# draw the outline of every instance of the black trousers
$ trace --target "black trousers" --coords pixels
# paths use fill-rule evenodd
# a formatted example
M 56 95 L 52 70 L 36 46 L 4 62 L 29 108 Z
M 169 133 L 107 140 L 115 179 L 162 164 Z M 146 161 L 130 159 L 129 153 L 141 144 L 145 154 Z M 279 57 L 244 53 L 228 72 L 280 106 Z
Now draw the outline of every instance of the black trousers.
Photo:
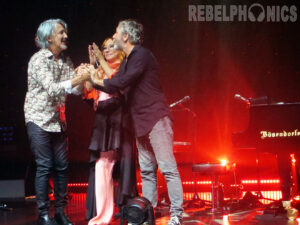
M 34 154 L 37 168 L 36 173 L 35 181 L 36 199 L 38 210 L 41 215 L 47 214 L 49 209 L 50 203 L 48 195 L 49 175 L 53 173 L 54 188 L 55 204 L 55 211 L 59 212 L 63 210 L 67 202 L 66 198 L 67 194 L 67 171 L 68 163 L 67 159 L 66 142 L 66 138 L 64 133 L 60 132 L 48 132 L 42 129 L 33 122 L 29 122 L 27 125 L 27 130 L 29 139 L 30 147 Z

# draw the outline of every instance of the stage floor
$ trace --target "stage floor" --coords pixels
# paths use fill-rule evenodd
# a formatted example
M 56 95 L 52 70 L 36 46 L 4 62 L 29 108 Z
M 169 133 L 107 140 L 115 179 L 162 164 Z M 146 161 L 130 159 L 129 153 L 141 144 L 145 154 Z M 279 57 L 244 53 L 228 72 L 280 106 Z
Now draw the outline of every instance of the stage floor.
M 300 219 L 293 221 L 287 220 L 284 215 L 264 214 L 264 208 L 257 208 L 239 209 L 237 208 L 229 213 L 220 212 L 212 213 L 209 206 L 205 206 L 198 204 L 191 204 L 187 206 L 190 201 L 185 201 L 186 205 L 183 221 L 183 224 L 194 225 L 198 224 L 205 225 L 257 225 L 295 225 L 300 224 Z M 8 209 L 0 209 L 0 225 L 35 225 L 38 215 L 34 199 L 27 199 L 26 201 L 18 202 L 7 202 Z M 84 204 L 86 194 L 75 193 L 71 195 L 67 209 L 68 214 L 72 221 L 77 225 L 87 225 L 87 221 L 85 221 L 85 209 Z M 166 225 L 169 219 L 168 212 L 168 206 L 159 206 L 156 210 L 160 212 L 157 216 L 156 221 L 156 225 Z M 119 218 L 112 221 L 111 225 L 121 224 Z M 53 214 L 53 208 L 51 208 L 51 214 Z

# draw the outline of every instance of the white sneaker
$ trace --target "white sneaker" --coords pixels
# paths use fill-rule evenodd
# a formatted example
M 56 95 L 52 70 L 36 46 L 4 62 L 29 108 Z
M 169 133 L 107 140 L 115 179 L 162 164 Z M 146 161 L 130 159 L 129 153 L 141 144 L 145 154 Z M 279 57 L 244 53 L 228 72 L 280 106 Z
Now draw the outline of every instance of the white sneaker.
M 290 220 L 296 220 L 296 219 L 298 216 L 298 210 L 292 207 L 291 205 L 291 201 L 282 201 L 282 205 L 287 212 L 287 218 Z
M 168 224 L 166 225 L 181 225 L 181 219 L 177 216 L 172 216 L 168 222 Z

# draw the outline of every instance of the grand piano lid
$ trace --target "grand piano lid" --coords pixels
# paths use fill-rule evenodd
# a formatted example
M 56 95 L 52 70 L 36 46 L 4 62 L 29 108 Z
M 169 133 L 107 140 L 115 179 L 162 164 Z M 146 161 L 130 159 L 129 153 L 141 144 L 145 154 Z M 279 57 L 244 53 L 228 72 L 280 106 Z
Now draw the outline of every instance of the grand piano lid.
M 274 102 L 272 103 L 263 103 L 259 104 L 261 103 L 250 104 L 250 107 L 265 107 L 272 106 L 276 106 L 280 105 L 278 106 L 285 105 L 283 106 L 294 105 L 300 105 L 300 102 L 292 102 L 288 103 L 284 102 Z
M 233 134 L 233 143 L 235 147 L 240 147 L 242 148 L 247 147 L 276 149 L 277 148 L 294 148 L 300 146 L 300 102 L 286 103 L 278 102 L 280 103 L 258 104 L 250 104 L 249 113 L 249 123 L 247 129 L 241 132 L 237 133 L 237 135 Z
M 250 116 L 248 133 L 250 138 L 255 144 L 256 146 L 260 146 L 272 148 L 289 148 L 293 147 L 300 146 L 300 103 L 299 102 L 295 103 L 274 104 L 268 104 L 254 105 L 250 107 Z

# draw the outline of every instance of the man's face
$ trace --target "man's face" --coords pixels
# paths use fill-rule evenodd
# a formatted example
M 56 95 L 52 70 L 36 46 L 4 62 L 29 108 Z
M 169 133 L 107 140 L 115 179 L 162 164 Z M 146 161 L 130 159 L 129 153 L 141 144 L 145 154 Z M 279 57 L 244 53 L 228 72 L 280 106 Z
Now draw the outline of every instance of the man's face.
M 57 24 L 55 29 L 53 33 L 48 40 L 50 44 L 50 49 L 54 49 L 60 52 L 67 49 L 67 37 L 68 39 L 67 33 L 65 29 L 61 24 Z
M 116 29 L 116 31 L 114 35 L 113 34 L 113 39 L 114 43 L 117 47 L 118 50 L 122 50 L 124 49 L 124 45 L 125 43 L 123 39 L 123 35 L 122 35 L 120 27 L 118 26 Z

